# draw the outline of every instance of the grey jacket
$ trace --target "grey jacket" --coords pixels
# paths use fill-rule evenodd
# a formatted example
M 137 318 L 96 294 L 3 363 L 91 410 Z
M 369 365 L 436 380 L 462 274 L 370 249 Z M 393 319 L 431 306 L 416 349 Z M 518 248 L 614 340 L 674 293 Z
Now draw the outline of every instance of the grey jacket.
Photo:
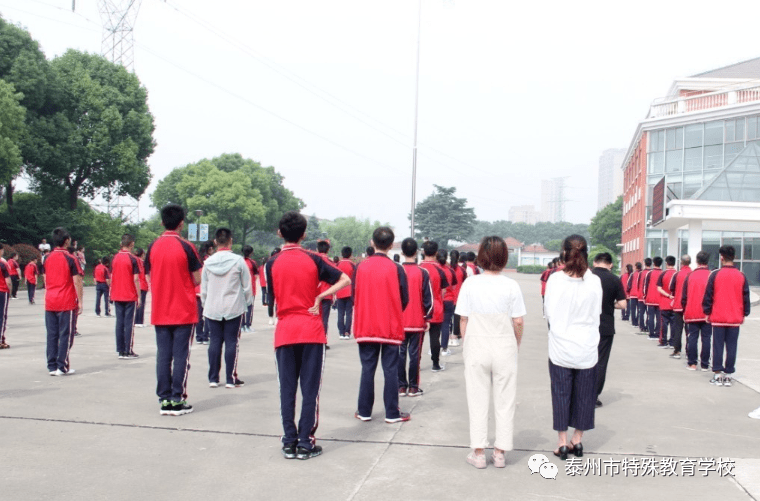
M 237 317 L 245 313 L 248 305 L 253 304 L 252 282 L 249 270 L 245 263 L 244 258 L 229 251 L 219 251 L 205 261 L 202 272 L 201 287 L 201 299 L 203 307 L 203 316 L 208 319 L 218 321 Z

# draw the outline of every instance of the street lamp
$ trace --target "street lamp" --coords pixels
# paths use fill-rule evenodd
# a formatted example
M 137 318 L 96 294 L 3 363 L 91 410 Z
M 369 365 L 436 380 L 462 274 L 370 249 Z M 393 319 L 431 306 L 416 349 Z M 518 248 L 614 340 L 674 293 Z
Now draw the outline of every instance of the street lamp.
M 412 181 L 410 229 L 411 232 L 410 237 L 414 238 L 415 228 L 416 185 L 417 155 L 417 135 L 418 113 L 419 80 L 420 58 L 421 19 L 422 0 L 418 0 L 418 34 L 417 47 L 416 70 L 415 99 L 414 125 L 413 144 L 412 175 Z

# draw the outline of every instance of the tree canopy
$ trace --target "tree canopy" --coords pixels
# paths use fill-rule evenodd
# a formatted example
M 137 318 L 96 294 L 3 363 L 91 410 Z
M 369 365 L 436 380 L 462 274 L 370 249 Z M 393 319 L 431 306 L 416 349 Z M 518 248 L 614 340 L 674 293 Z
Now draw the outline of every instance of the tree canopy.
M 257 162 L 244 158 L 239 154 L 226 154 L 212 159 L 207 159 L 175 169 L 157 184 L 156 189 L 151 196 L 153 207 L 160 208 L 169 203 L 176 203 L 182 206 L 190 213 L 196 210 L 203 210 L 202 223 L 209 224 L 210 228 L 226 226 L 233 230 L 235 243 L 245 244 L 254 231 L 274 232 L 284 211 L 299 210 L 305 205 L 292 192 L 283 186 L 284 178 L 271 167 L 263 167 Z
M 103 190 L 106 197 L 127 195 L 138 199 L 148 186 L 151 176 L 147 161 L 156 146 L 153 139 L 154 121 L 147 105 L 147 92 L 136 76 L 121 66 L 110 62 L 100 56 L 70 50 L 50 63 L 52 77 L 48 82 L 50 105 L 42 112 L 33 116 L 29 128 L 29 146 L 24 153 L 27 172 L 32 176 L 34 189 L 45 195 L 65 189 L 70 210 L 76 209 L 78 196 L 91 198 Z
M 354 256 L 360 256 L 370 244 L 373 232 L 378 227 L 383 225 L 378 221 L 372 222 L 368 219 L 362 220 L 352 217 L 339 218 L 332 222 L 323 222 L 321 226 L 330 241 L 332 249 L 331 254 L 338 255 L 343 247 L 348 246 L 352 248 Z M 395 238 L 398 242 L 399 237 Z
M 14 86 L 0 79 L 0 183 L 4 184 L 8 183 L 19 173 L 22 162 L 20 143 L 21 137 L 25 130 L 25 108 L 19 104 L 24 95 L 15 92 Z
M 548 222 L 542 222 L 532 225 L 520 222 L 516 223 L 510 221 L 500 220 L 495 222 L 477 221 L 474 227 L 471 241 L 480 241 L 484 236 L 497 235 L 504 238 L 512 237 L 528 245 L 535 243 L 543 244 L 548 250 L 556 250 L 546 246 L 550 245 L 558 250 L 559 246 L 564 238 L 572 234 L 579 234 L 589 239 L 588 225 L 565 222 L 554 223 Z M 560 240 L 559 244 L 557 244 L 554 240 Z
M 473 208 L 467 206 L 467 199 L 455 197 L 456 187 L 445 187 L 434 185 L 435 192 L 417 204 L 415 211 L 415 238 L 422 239 L 427 238 L 437 242 L 440 248 L 448 250 L 450 241 L 466 241 L 472 233 L 476 217 Z
M 592 245 L 600 245 L 616 251 L 613 253 L 618 253 L 617 244 L 621 243 L 622 235 L 622 195 L 616 201 L 604 207 L 593 217 L 589 226 L 589 231 Z

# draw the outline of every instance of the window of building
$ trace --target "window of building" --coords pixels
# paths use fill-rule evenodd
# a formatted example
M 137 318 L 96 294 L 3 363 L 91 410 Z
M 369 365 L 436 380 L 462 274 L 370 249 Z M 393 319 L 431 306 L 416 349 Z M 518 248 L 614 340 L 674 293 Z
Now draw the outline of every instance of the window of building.
M 718 251 L 721 245 L 721 235 L 719 231 L 704 231 L 702 235 L 702 245 L 701 250 L 709 253 L 710 257 L 708 263 L 708 267 L 711 269 L 716 269 L 719 265 Z M 694 256 L 695 261 L 696 263 L 696 256 Z

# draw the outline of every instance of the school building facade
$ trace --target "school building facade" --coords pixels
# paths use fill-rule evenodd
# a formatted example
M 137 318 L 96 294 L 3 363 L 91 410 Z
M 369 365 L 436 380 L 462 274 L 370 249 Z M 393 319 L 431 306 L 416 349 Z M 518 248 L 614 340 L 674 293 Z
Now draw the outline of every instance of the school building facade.
M 654 101 L 646 118 L 639 123 L 622 165 L 624 184 L 622 242 L 622 264 L 632 264 L 647 257 L 689 254 L 694 262 L 697 251 L 710 251 L 710 268 L 718 267 L 718 249 L 722 245 L 734 245 L 737 253 L 736 264 L 746 275 L 751 285 L 760 285 L 760 58 L 750 60 L 674 81 L 666 97 Z

